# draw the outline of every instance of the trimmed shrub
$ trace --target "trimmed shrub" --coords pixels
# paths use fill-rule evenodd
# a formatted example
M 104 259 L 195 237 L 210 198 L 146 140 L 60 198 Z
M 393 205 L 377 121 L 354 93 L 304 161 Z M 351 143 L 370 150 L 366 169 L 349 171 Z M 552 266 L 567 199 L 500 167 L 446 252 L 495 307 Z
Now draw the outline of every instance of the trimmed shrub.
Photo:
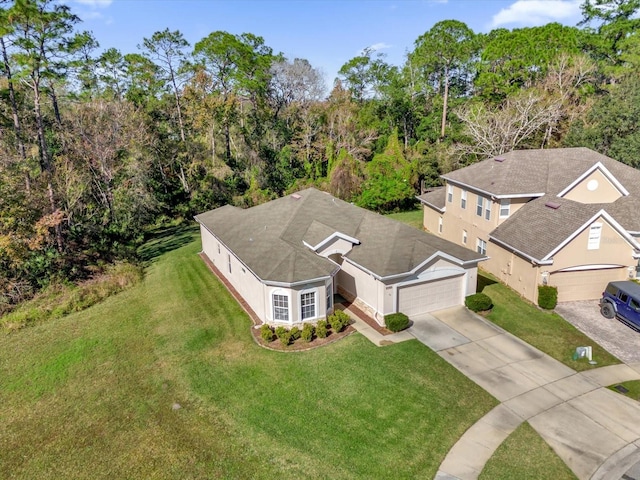
M 538 304 L 541 308 L 551 310 L 555 308 L 557 304 L 557 296 L 558 294 L 557 287 L 548 285 L 538 285 Z
M 290 333 L 292 341 L 294 341 L 300 338 L 301 334 L 300 329 L 296 326 L 295 326 L 291 328 Z
M 261 327 L 260 331 L 261 337 L 264 341 L 268 343 L 272 341 L 273 339 L 273 331 L 269 325 L 265 324 L 264 323 Z
M 291 340 L 291 334 L 289 330 L 282 326 L 278 326 L 275 330 L 275 333 L 279 340 L 281 341 L 282 345 L 286 346 L 290 344 Z
M 317 321 L 315 331 L 317 337 L 320 338 L 326 338 L 328 334 L 327 325 L 327 321 L 323 319 Z
M 476 293 L 465 298 L 465 304 L 467 308 L 475 312 L 485 311 L 490 310 L 493 306 L 491 298 L 487 295 L 483 293 Z
M 335 310 L 328 318 L 330 324 L 333 331 L 337 333 L 341 332 L 350 322 L 350 318 L 348 314 L 341 310 Z
M 308 323 L 304 323 L 303 326 L 302 330 L 301 335 L 302 340 L 308 343 L 308 342 L 312 342 L 314 333 L 314 326 Z
M 393 332 L 398 332 L 405 329 L 409 326 L 409 318 L 403 313 L 400 312 L 396 313 L 385 315 L 385 323 L 387 329 Z

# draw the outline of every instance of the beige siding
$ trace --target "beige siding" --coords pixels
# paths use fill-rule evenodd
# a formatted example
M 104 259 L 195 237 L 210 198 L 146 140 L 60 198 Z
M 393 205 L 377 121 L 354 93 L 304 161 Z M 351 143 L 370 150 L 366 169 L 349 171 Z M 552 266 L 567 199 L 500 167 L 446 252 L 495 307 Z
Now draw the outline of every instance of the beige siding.
M 621 197 L 621 193 L 598 168 L 576 185 L 568 192 L 564 196 L 564 198 L 587 204 L 600 203 L 611 203 Z
M 201 234 L 203 251 L 223 275 L 246 301 L 256 314 L 263 322 L 268 321 L 267 311 L 266 313 L 267 304 L 265 300 L 265 287 L 263 283 L 230 252 L 226 248 L 214 235 L 201 225 Z M 231 273 L 229 270 L 229 258 L 231 265 Z

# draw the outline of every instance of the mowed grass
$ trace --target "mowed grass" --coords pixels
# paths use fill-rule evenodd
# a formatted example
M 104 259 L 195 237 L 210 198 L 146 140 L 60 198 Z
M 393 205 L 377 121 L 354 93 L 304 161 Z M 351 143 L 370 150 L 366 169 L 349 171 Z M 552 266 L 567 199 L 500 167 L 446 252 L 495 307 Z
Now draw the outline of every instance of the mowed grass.
M 631 380 L 633 381 L 622 382 L 614 384 L 608 387 L 611 390 L 619 394 L 625 395 L 633 400 L 640 401 L 640 380 Z M 623 387 L 622 391 L 615 387 Z M 625 393 L 624 389 L 628 390 Z
M 427 348 L 416 341 L 378 348 L 357 333 L 321 349 L 299 353 L 277 353 L 256 346 L 250 334 L 251 321 L 197 256 L 200 246 L 190 232 L 182 232 L 178 240 L 171 236 L 155 241 L 146 251 L 150 264 L 142 283 L 84 311 L 43 323 L 0 337 L 0 478 L 158 478 L 264 478 L 433 478 L 444 456 L 465 430 L 498 402 Z
M 423 230 L 423 218 L 424 214 L 422 208 L 418 208 L 417 210 L 388 214 L 387 217 L 391 218 L 404 223 L 411 226 Z
M 497 450 L 485 466 L 479 477 L 480 480 L 511 480 L 515 479 L 522 480 L 575 480 L 576 478 L 573 473 L 529 424 L 525 422 L 514 431 Z
M 577 371 L 581 371 L 620 363 L 620 361 L 569 323 L 556 313 L 544 311 L 525 301 L 517 293 L 500 283 L 494 282 L 486 273 L 480 273 L 478 290 L 485 293 L 492 299 L 494 306 L 491 312 L 486 316 L 489 320 L 559 361 Z M 577 346 L 591 345 L 593 349 L 593 359 L 597 361 L 597 365 L 590 365 L 585 359 L 573 360 L 573 354 Z

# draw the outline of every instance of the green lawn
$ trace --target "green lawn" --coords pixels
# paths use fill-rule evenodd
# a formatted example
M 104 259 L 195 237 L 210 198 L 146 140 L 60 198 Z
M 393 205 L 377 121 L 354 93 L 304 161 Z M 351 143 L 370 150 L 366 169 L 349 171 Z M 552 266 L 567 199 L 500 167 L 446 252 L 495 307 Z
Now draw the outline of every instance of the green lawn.
M 432 478 L 446 453 L 468 427 L 497 404 L 493 398 L 416 340 L 379 349 L 357 333 L 324 348 L 302 353 L 277 353 L 256 346 L 250 334 L 251 322 L 197 256 L 201 244 L 184 232 L 149 244 L 144 253 L 150 263 L 142 283 L 84 311 L 45 322 L 0 337 L 0 478 L 253 478 Z
M 414 227 L 419 229 L 423 229 L 423 208 L 418 208 L 420 209 L 410 211 L 388 214 L 387 216 L 391 218 L 407 224 Z
M 626 396 L 636 401 L 640 401 L 640 380 L 633 380 L 631 381 L 617 383 L 608 387 L 611 390 L 615 392 Z M 621 386 L 628 391 L 625 392 L 619 390 L 614 387 Z
M 517 293 L 505 286 L 492 280 L 489 275 L 479 273 L 478 289 L 490 296 L 495 306 L 486 318 L 559 361 L 572 368 L 579 371 L 620 363 L 618 359 L 609 353 L 557 314 L 544 311 L 525 301 Z M 597 365 L 592 366 L 584 359 L 576 361 L 571 358 L 577 346 L 593 345 L 593 359 L 597 361 Z
M 575 475 L 553 451 L 529 424 L 525 422 L 514 431 L 497 450 L 485 466 L 479 478 L 481 480 L 538 480 L 542 479 L 565 480 L 576 480 Z

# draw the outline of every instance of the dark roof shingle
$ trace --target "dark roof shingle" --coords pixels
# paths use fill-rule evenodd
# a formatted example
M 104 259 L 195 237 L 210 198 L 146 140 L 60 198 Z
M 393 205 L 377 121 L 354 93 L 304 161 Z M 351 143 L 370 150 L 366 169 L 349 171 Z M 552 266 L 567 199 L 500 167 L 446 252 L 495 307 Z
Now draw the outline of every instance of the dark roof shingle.
M 326 193 L 311 188 L 298 192 L 299 199 L 288 196 L 245 210 L 226 206 L 196 216 L 196 220 L 213 233 L 229 248 L 262 280 L 287 283 L 294 283 L 330 275 L 337 268 L 334 263 L 310 250 L 304 243 L 314 246 L 337 231 L 361 241 L 345 256 L 380 277 L 408 273 L 432 255 L 443 252 L 463 262 L 475 262 L 485 257 L 448 241 L 340 200 Z

